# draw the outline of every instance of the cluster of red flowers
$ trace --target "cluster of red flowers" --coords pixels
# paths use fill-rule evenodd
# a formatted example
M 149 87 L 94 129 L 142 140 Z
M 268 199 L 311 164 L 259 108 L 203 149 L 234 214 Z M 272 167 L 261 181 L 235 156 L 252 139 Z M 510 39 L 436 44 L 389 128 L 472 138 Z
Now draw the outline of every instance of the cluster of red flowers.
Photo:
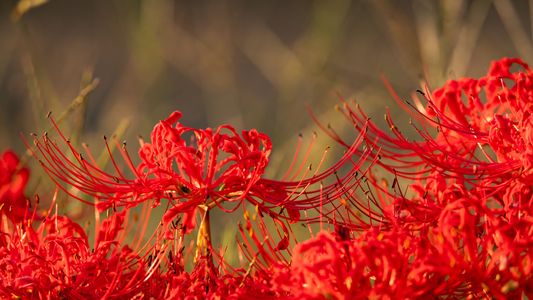
M 155 126 L 149 142 L 141 141 L 138 164 L 134 163 L 124 145 L 116 145 L 124 163 L 113 158 L 111 145 L 105 140 L 113 171 L 109 172 L 98 165 L 86 146 L 83 154 L 77 151 L 52 120 L 66 151 L 46 134 L 35 138 L 35 148 L 27 146 L 57 186 L 48 209 L 41 210 L 38 195 L 31 199 L 23 193 L 30 173 L 12 152 L 5 152 L 0 159 L 0 296 L 4 298 L 83 299 L 267 299 L 423 299 L 439 297 L 457 299 L 527 299 L 533 296 L 533 72 L 522 60 L 505 58 L 494 63 L 483 78 L 452 80 L 433 92 L 421 91 L 407 105 L 391 90 L 394 98 L 412 114 L 414 139 L 403 133 L 387 113 L 388 130 L 382 130 L 368 118 L 358 106 L 343 102 L 339 109 L 353 126 L 357 139 L 349 143 L 329 127 L 318 125 L 346 150 L 342 158 L 331 167 L 321 171 L 323 159 L 315 169 L 307 165 L 308 150 L 299 161 L 299 149 L 282 180 L 273 180 L 263 177 L 272 147 L 269 137 L 254 130 L 239 133 L 227 124 L 211 130 L 186 127 L 178 121 L 182 114 L 175 112 Z M 241 259 L 241 265 L 227 263 L 225 249 L 214 244 L 211 233 L 210 213 L 213 209 L 229 213 L 240 211 L 244 219 L 236 228 L 238 235 L 236 247 Z M 55 204 L 66 195 L 95 207 L 94 241 L 89 241 L 88 230 L 66 216 L 59 215 Z M 297 241 L 292 228 L 296 223 L 308 226 L 311 237 L 305 241 Z M 162 206 L 165 211 L 154 230 L 146 229 L 156 206 Z M 313 234 L 313 224 L 320 224 L 320 232 Z

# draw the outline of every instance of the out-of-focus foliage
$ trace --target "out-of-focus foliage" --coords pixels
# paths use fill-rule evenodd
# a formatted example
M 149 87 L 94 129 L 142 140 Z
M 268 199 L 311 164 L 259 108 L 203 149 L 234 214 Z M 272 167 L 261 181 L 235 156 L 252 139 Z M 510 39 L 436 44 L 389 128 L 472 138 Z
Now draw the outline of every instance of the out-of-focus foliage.
M 37 7 L 38 1 L 3 1 L 0 5 L 0 98 L 0 146 L 22 149 L 17 131 L 31 131 L 46 126 L 45 116 L 48 111 L 63 112 L 88 79 L 98 77 L 101 83 L 85 105 L 74 111 L 69 119 L 73 132 L 83 134 L 83 140 L 94 144 L 93 133 L 111 131 L 124 118 L 130 118 L 129 138 L 148 133 L 153 120 L 161 119 L 174 109 L 182 110 L 190 125 L 204 127 L 229 122 L 243 128 L 259 128 L 270 135 L 280 152 L 293 146 L 295 134 L 309 126 L 310 119 L 302 110 L 307 103 L 318 113 L 328 113 L 336 102 L 337 92 L 346 98 L 356 96 L 371 110 L 382 110 L 389 98 L 379 78 L 381 70 L 402 96 L 417 88 L 420 79 L 427 78 L 431 86 L 439 86 L 445 79 L 466 75 L 480 75 L 489 61 L 504 56 L 520 56 L 531 62 L 531 42 L 529 8 L 527 1 L 346 1 L 265 1 L 252 3 L 245 1 L 82 1 L 55 0 Z M 10 17 L 14 13 L 22 16 L 17 22 Z
M 12 12 L 12 16 L 14 20 L 18 20 L 21 16 L 31 9 L 39 6 L 44 4 L 49 1 L 47 0 L 20 0 Z

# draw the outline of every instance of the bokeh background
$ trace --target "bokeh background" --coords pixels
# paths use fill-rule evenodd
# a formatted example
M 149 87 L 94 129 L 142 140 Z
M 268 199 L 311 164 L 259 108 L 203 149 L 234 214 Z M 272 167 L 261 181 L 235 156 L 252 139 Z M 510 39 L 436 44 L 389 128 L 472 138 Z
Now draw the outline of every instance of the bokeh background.
M 183 122 L 192 126 L 203 127 L 229 123 L 239 128 L 256 128 L 269 134 L 280 153 L 293 147 L 295 135 L 314 126 L 305 110 L 306 104 L 330 123 L 338 118 L 333 109 L 340 95 L 346 98 L 357 98 L 371 116 L 381 120 L 385 106 L 395 107 L 380 78 L 383 74 L 404 99 L 425 80 L 431 86 L 437 86 L 447 79 L 466 75 L 479 76 L 485 72 L 491 60 L 504 56 L 521 56 L 528 61 L 533 57 L 531 7 L 529 1 L 454 1 L 369 1 L 172 1 L 166 0 L 142 1 L 2 0 L 0 7 L 0 148 L 24 149 L 18 133 L 41 132 L 50 126 L 45 117 L 49 110 L 57 117 L 69 109 L 65 122 L 85 141 L 101 141 L 101 135 L 113 133 L 124 119 L 126 125 L 125 138 L 134 142 L 137 135 L 148 136 L 153 125 L 175 109 L 184 112 Z M 93 78 L 99 78 L 99 83 L 82 104 L 70 105 L 80 92 Z
M 21 153 L 25 150 L 19 134 L 40 133 L 51 128 L 46 116 L 50 110 L 75 143 L 86 142 L 98 153 L 103 147 L 102 135 L 114 134 L 134 145 L 138 135 L 148 137 L 154 124 L 174 110 L 181 110 L 184 114 L 182 122 L 193 127 L 214 127 L 227 122 L 240 129 L 256 128 L 268 134 L 275 143 L 269 175 L 275 176 L 292 156 L 299 132 L 307 136 L 317 129 L 306 111 L 309 106 L 322 121 L 348 133 L 351 128 L 334 109 L 340 97 L 356 99 L 371 117 L 380 123 L 386 107 L 390 107 L 394 118 L 400 124 L 409 116 L 399 110 L 384 86 L 381 76 L 385 76 L 400 96 L 406 100 L 422 83 L 436 88 L 447 79 L 465 76 L 482 76 L 486 71 L 490 61 L 505 56 L 518 56 L 533 63 L 533 1 L 487 0 L 398 1 L 388 0 L 278 1 L 178 1 L 164 0 L 138 1 L 108 0 L 83 1 L 63 0 L 1 0 L 0 7 L 0 149 L 11 148 Z M 323 138 L 313 149 L 318 158 L 330 141 Z M 133 153 L 137 146 L 128 146 Z

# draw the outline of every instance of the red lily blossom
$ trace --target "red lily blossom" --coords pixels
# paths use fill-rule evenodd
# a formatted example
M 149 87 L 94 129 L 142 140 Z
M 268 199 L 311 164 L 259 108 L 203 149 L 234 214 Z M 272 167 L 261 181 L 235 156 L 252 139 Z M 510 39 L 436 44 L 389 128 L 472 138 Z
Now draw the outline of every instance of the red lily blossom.
M 446 206 L 439 218 L 438 225 L 430 229 L 429 240 L 436 250 L 439 258 L 428 259 L 427 265 L 442 276 L 447 276 L 458 284 L 456 292 L 468 297 L 480 298 L 491 296 L 498 299 L 518 298 L 524 295 L 531 296 L 533 292 L 530 288 L 533 282 L 531 242 L 532 224 L 533 220 L 523 219 L 510 222 L 500 212 L 496 212 L 482 205 L 479 196 L 472 192 L 468 192 L 456 201 Z
M 347 240 L 337 234 L 321 231 L 317 236 L 297 245 L 294 249 L 290 265 L 274 265 L 271 270 L 272 278 L 272 290 L 277 292 L 284 299 L 396 299 L 422 299 L 431 295 L 437 295 L 431 290 L 431 286 L 416 273 L 421 258 L 424 254 L 419 247 L 419 239 L 407 231 L 398 231 L 380 232 L 376 227 L 366 231 L 355 240 Z
M 165 198 L 169 200 L 169 208 L 163 219 L 166 225 L 179 214 L 184 214 L 183 223 L 188 233 L 195 227 L 195 212 L 198 207 L 204 207 L 208 210 L 216 206 L 227 212 L 235 211 L 245 200 L 270 215 L 294 221 L 300 220 L 300 210 L 317 209 L 328 204 L 342 193 L 337 187 L 342 184 L 348 192 L 359 184 L 359 180 L 350 175 L 337 177 L 331 184 L 316 186 L 338 172 L 343 165 L 350 164 L 351 171 L 345 173 L 351 174 L 360 169 L 370 151 L 363 152 L 361 161 L 353 162 L 352 156 L 363 141 L 362 137 L 356 140 L 341 159 L 333 166 L 322 172 L 318 172 L 320 166 L 313 172 L 306 168 L 300 180 L 286 181 L 269 180 L 262 177 L 268 162 L 272 146 L 269 137 L 255 130 L 243 131 L 240 136 L 234 128 L 228 125 L 221 126 L 216 129 L 196 129 L 184 126 L 178 121 L 181 116 L 180 112 L 175 112 L 155 126 L 151 136 L 151 143 L 141 142 L 139 153 L 142 162 L 135 168 L 125 147 L 118 147 L 135 179 L 127 179 L 115 160 L 111 157 L 117 175 L 108 174 L 97 166 L 87 148 L 87 158 L 75 150 L 55 125 L 61 137 L 68 145 L 74 157 L 70 159 L 47 135 L 35 140 L 38 150 L 35 155 L 57 184 L 72 196 L 86 203 L 85 198 L 71 192 L 70 186 L 98 200 L 98 208 L 103 209 L 120 206 L 131 207 L 154 198 L 157 206 L 160 199 Z M 233 207 L 228 207 L 228 203 L 234 203 Z M 281 209 L 280 213 L 272 211 Z
M 0 215 L 5 215 L 14 222 L 20 222 L 28 212 L 28 203 L 24 194 L 24 190 L 29 178 L 29 169 L 20 166 L 20 162 L 17 156 L 14 152 L 8 150 L 2 153 L 0 157 Z
M 162 239 L 183 241 L 184 237 L 198 227 L 193 273 L 183 272 L 183 262 L 176 262 L 176 251 L 159 251 L 150 255 L 153 265 L 166 267 L 168 271 L 160 274 L 152 266 L 148 272 L 152 283 L 159 279 L 178 283 L 163 289 L 169 292 L 160 297 L 167 297 L 192 293 L 200 297 L 217 294 L 223 290 L 243 290 L 241 283 L 235 287 L 224 287 L 224 283 L 229 281 L 240 282 L 253 280 L 247 275 L 238 280 L 243 273 L 236 270 L 224 273 L 219 269 L 229 267 L 223 259 L 216 257 L 216 252 L 211 242 L 209 211 L 216 207 L 228 213 L 241 208 L 246 212 L 246 204 L 252 204 L 259 215 L 268 217 L 281 227 L 278 239 L 262 236 L 275 245 L 261 254 L 266 260 L 283 257 L 282 251 L 288 250 L 290 233 L 287 221 L 294 222 L 305 219 L 309 222 L 332 220 L 337 208 L 332 202 L 341 195 L 349 194 L 353 196 L 363 178 L 351 175 L 361 169 L 371 150 L 364 151 L 360 160 L 354 161 L 353 157 L 364 138 L 360 136 L 337 163 L 324 171 L 320 171 L 324 157 L 315 170 L 303 167 L 306 160 L 296 167 L 294 159 L 284 178 L 291 178 L 287 181 L 277 181 L 263 178 L 264 171 L 267 166 L 272 146 L 269 137 L 254 130 L 244 131 L 240 134 L 231 126 L 223 125 L 215 129 L 198 129 L 187 127 L 179 122 L 182 113 L 175 112 L 154 127 L 150 143 L 142 141 L 139 153 L 141 163 L 135 166 L 125 146 L 118 148 L 134 178 L 128 178 L 112 155 L 106 138 L 106 145 L 117 175 L 106 173 L 97 166 L 87 147 L 85 156 L 77 152 L 59 129 L 56 123 L 51 119 L 62 140 L 69 146 L 70 154 L 66 153 L 45 134 L 41 139 L 34 139 L 37 149 L 33 154 L 58 186 L 71 196 L 85 203 L 94 204 L 101 211 L 113 206 L 113 211 L 123 206 L 126 211 L 139 204 L 157 206 L 162 198 L 168 200 L 168 208 L 162 220 L 165 230 L 164 234 L 153 232 L 158 241 L 153 247 L 164 247 L 165 243 Z M 197 211 L 201 213 L 201 224 L 196 227 Z M 342 176 L 338 170 L 342 168 L 348 169 Z M 318 214 L 308 214 L 310 209 L 315 210 Z M 172 253 L 172 259 L 167 259 L 166 253 Z M 260 268 L 260 263 L 252 265 L 254 269 Z M 268 251 L 275 251 L 271 258 Z M 265 231 L 265 224 L 261 221 L 261 226 Z M 197 294 L 205 289 L 206 294 Z M 262 243 L 257 238 L 254 243 Z M 303 210 L 305 217 L 300 216 Z
M 488 186 L 502 184 L 502 181 L 491 181 L 492 178 L 506 179 L 505 174 L 531 182 L 533 161 L 532 148 L 533 72 L 528 65 L 519 59 L 506 58 L 493 63 L 486 76 L 479 79 L 468 78 L 449 81 L 441 88 L 432 93 L 423 93 L 428 103 L 425 109 L 416 96 L 414 98 L 416 110 L 412 115 L 414 119 L 419 121 L 420 128 L 414 127 L 424 141 L 409 141 L 393 122 L 389 114 L 385 115 L 392 134 L 391 136 L 373 124 L 367 122 L 368 118 L 358 106 L 354 109 L 346 103 L 342 112 L 354 124 L 356 129 L 361 131 L 364 125 L 369 129 L 364 131 L 369 143 L 378 143 L 381 148 L 380 156 L 388 162 L 379 164 L 390 171 L 407 178 L 416 179 L 420 175 L 435 171 L 443 172 L 449 176 L 457 176 L 471 183 Z M 340 143 L 346 145 L 333 131 L 323 126 L 324 130 Z M 514 63 L 522 67 L 523 71 L 509 72 Z M 390 89 L 397 102 L 405 106 L 396 94 Z M 430 133 L 434 128 L 437 132 L 436 138 Z M 470 180 L 467 176 L 472 176 L 475 180 Z
M 375 220 L 375 225 L 386 231 L 399 227 L 416 235 L 421 240 L 417 250 L 426 254 L 415 259 L 420 266 L 412 265 L 408 266 L 422 276 L 438 281 L 427 281 L 418 288 L 433 286 L 429 295 L 439 294 L 454 297 L 475 297 L 515 298 L 532 294 L 531 248 L 533 199 L 532 139 L 533 71 L 519 59 L 503 59 L 493 63 L 487 75 L 479 79 L 461 79 L 449 82 L 433 93 L 424 93 L 428 103 L 425 109 L 415 96 L 413 119 L 418 121 L 416 131 L 423 141 L 409 140 L 392 121 L 390 114 L 385 115 L 392 134 L 385 132 L 372 123 L 359 107 L 353 107 L 345 103 L 342 112 L 366 138 L 366 142 L 381 150 L 376 164 L 389 171 L 394 180 L 391 186 L 385 179 L 379 180 L 371 173 L 366 174 L 370 188 L 365 192 L 376 208 L 366 213 L 376 213 L 383 221 Z M 348 215 L 359 206 L 364 205 L 359 198 L 349 199 Z M 322 126 L 325 131 L 339 143 L 348 146 L 332 129 Z M 512 64 L 518 64 L 522 71 L 510 72 Z M 408 179 L 405 192 L 400 185 Z M 399 103 L 399 97 L 391 90 Z M 431 133 L 436 128 L 436 135 Z
M 95 243 L 91 247 L 85 230 L 66 216 L 51 214 L 52 208 L 46 213 L 44 218 L 37 218 L 37 207 L 23 222 L 10 225 L 4 221 L 0 227 L 0 297 L 51 299 L 67 298 L 72 299 L 118 299 L 129 298 L 146 292 L 151 268 L 140 255 L 123 243 L 127 215 L 126 211 L 119 212 L 104 220 L 100 225 L 97 221 Z
M 477 199 L 463 198 L 449 205 L 442 211 L 436 224 L 417 231 L 401 229 L 395 226 L 387 230 L 377 227 L 365 230 L 352 239 L 340 233 L 321 232 L 316 236 L 295 246 L 289 263 L 273 262 L 266 271 L 272 275 L 270 292 L 280 299 L 425 299 L 435 297 L 443 297 L 461 299 L 479 299 L 483 298 L 512 299 L 532 295 L 533 270 L 531 246 L 532 220 L 522 220 L 511 225 L 489 209 L 482 207 Z
M 382 210 L 396 202 L 396 209 L 402 206 L 409 207 L 424 215 L 416 218 L 423 218 L 432 215 L 433 220 L 449 201 L 441 195 L 447 186 L 463 186 L 467 189 L 478 186 L 484 189 L 485 197 L 502 206 L 520 208 L 521 214 L 530 204 L 530 191 L 520 186 L 531 186 L 533 182 L 533 142 L 532 138 L 533 106 L 533 71 L 520 59 L 505 58 L 493 63 L 486 76 L 479 79 L 466 78 L 450 81 L 434 92 L 422 93 L 428 102 L 425 108 L 418 99 L 414 96 L 414 111 L 405 105 L 389 86 L 390 91 L 397 101 L 412 114 L 413 119 L 419 122 L 411 122 L 422 141 L 409 140 L 393 122 L 388 112 L 386 117 L 391 133 L 387 133 L 374 124 L 359 107 L 345 103 L 341 111 L 359 133 L 363 134 L 371 148 L 379 150 L 378 159 L 374 162 L 393 175 L 392 194 L 389 187 L 384 188 L 374 179 L 369 182 L 382 192 L 379 197 L 371 195 L 370 199 L 374 199 L 375 210 L 361 210 L 368 216 L 383 217 L 387 223 L 396 212 L 387 213 Z M 415 181 L 410 187 L 418 194 L 417 203 L 404 201 L 404 193 L 398 190 L 399 179 Z M 332 128 L 321 125 L 322 129 L 340 144 L 350 147 Z M 353 208 L 369 206 L 357 198 L 352 203 Z M 515 72 L 509 71 L 515 63 L 522 69 Z M 440 199 L 426 199 L 436 196 Z M 509 186 L 514 187 L 510 193 Z

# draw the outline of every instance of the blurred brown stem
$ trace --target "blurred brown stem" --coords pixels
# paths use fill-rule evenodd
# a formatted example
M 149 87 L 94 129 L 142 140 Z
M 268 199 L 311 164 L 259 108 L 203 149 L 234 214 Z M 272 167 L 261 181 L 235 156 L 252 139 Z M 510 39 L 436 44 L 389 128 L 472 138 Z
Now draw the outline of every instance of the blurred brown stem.
M 209 213 L 209 208 L 206 206 L 199 206 L 200 211 L 203 213 L 202 219 L 199 228 L 197 236 L 196 247 L 196 251 L 194 259 L 194 262 L 197 263 L 203 258 L 210 258 L 211 242 L 210 220 Z

